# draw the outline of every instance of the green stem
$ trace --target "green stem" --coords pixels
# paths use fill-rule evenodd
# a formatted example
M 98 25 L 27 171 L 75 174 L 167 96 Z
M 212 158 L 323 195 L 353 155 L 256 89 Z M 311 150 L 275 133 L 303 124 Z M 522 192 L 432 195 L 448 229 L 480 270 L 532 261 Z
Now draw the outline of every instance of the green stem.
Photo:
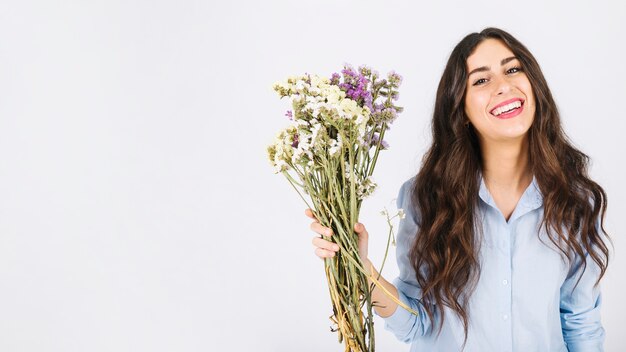
M 374 170 L 377 160 L 382 143 L 386 129 L 386 123 L 383 123 L 382 127 L 381 128 L 381 133 L 380 133 L 378 142 L 376 147 L 374 156 L 370 168 L 369 168 L 367 176 L 371 176 Z
M 387 259 L 389 247 L 390 245 L 393 232 L 393 225 L 391 224 L 391 220 L 387 214 L 387 222 L 389 226 L 388 240 L 387 241 L 385 252 L 382 263 L 381 264 L 377 280 L 380 280 L 381 274 Z

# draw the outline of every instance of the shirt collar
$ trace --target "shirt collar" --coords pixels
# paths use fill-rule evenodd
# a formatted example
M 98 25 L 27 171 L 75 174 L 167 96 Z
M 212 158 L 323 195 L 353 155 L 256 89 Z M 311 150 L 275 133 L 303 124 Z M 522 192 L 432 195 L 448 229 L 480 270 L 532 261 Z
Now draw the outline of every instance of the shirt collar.
M 535 176 L 534 175 L 531 183 L 527 188 L 521 197 L 517 205 L 513 215 L 518 214 L 517 218 L 524 213 L 539 208 L 543 203 L 543 197 L 539 187 Z M 488 205 L 499 211 L 497 206 L 485 184 L 482 172 L 479 176 L 480 180 L 479 197 Z

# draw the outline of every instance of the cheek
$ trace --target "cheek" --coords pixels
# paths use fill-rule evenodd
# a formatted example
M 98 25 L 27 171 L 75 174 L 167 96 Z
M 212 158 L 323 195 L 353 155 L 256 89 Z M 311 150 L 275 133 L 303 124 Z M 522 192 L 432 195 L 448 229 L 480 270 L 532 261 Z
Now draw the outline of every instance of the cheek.
M 521 82 L 520 83 L 520 87 L 523 91 L 525 94 L 527 98 L 527 100 L 529 100 L 534 103 L 535 99 L 534 94 L 532 89 L 532 85 L 531 85 L 529 80 L 525 77 L 523 81 Z
M 483 115 L 485 114 L 486 108 L 488 105 L 488 101 L 479 95 L 473 94 L 475 95 L 468 96 L 465 102 L 465 111 L 467 116 L 471 121 L 475 121 L 482 118 Z
M 524 90 L 526 97 L 526 108 L 532 117 L 534 118 L 534 117 L 536 110 L 536 100 L 533 92 L 532 87 L 528 81 L 527 80 L 525 87 L 524 86 Z

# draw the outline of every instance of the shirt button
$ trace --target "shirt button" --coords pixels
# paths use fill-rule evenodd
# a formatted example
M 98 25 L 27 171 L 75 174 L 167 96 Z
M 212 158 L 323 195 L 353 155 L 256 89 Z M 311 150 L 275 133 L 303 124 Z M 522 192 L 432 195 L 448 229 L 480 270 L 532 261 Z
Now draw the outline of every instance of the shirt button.
M 502 283 L 503 285 L 507 285 L 508 283 L 508 279 L 507 281 L 506 279 L 502 281 Z
M 508 319 L 508 315 L 504 314 L 506 315 L 503 315 L 503 320 L 507 320 Z

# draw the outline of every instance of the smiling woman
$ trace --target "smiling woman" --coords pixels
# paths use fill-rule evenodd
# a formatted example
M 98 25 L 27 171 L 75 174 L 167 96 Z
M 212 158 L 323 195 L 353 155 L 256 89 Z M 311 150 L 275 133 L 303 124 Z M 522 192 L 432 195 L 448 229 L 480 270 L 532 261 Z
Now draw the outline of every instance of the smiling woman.
M 511 51 L 500 39 L 486 39 L 478 45 L 473 54 L 467 60 L 468 74 L 465 102 L 465 112 L 473 126 L 479 131 L 479 137 L 482 143 L 495 143 L 499 142 L 514 143 L 523 138 L 532 124 L 535 113 L 535 104 L 531 85 L 518 60 Z
M 600 319 L 601 296 L 599 283 L 607 269 L 609 256 L 604 220 L 607 203 L 604 189 L 588 177 L 588 157 L 571 144 L 562 129 L 558 110 L 538 63 L 528 49 L 510 34 L 497 28 L 487 28 L 480 32 L 469 34 L 453 49 L 438 86 L 432 122 L 433 143 L 423 159 L 420 171 L 404 183 L 399 191 L 397 205 L 407 213 L 400 223 L 397 239 L 397 260 L 401 274 L 391 283 L 380 277 L 386 290 L 419 314 L 414 315 L 374 288 L 373 301 L 380 302 L 375 312 L 385 319 L 386 328 L 403 341 L 412 343 L 411 351 L 602 351 L 605 334 Z M 331 257 L 336 250 L 326 240 L 315 238 L 316 254 L 321 257 Z M 355 225 L 360 250 L 367 263 L 367 231 L 361 223 Z M 319 235 L 329 230 L 315 222 L 311 226 Z

